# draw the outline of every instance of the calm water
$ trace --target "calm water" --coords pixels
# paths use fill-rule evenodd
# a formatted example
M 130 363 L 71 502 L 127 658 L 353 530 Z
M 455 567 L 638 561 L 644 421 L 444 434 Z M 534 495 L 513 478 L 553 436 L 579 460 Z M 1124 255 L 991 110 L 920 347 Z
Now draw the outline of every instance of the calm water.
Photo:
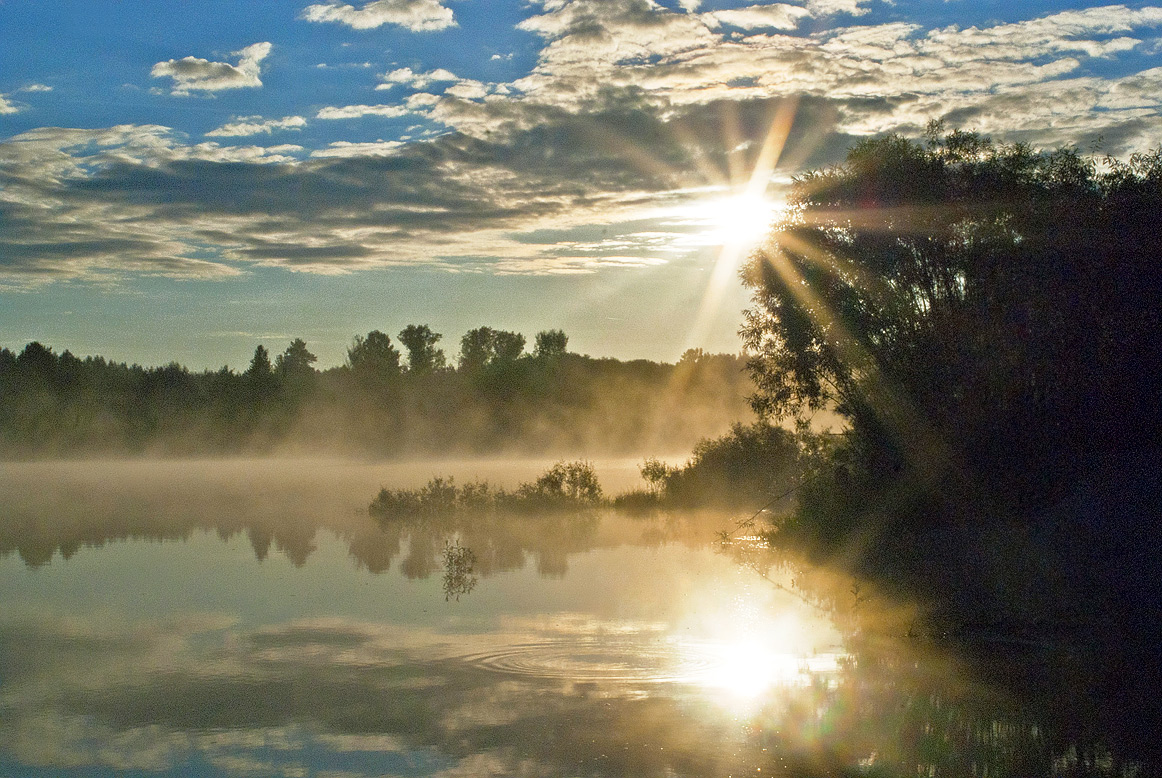
M 1060 689 L 1060 675 L 1045 669 L 1030 686 L 971 667 L 913 638 L 871 638 L 860 627 L 860 596 L 822 575 L 714 542 L 731 517 L 682 515 L 627 517 L 608 512 L 380 525 L 365 510 L 380 486 L 416 486 L 435 473 L 484 478 L 508 487 L 537 475 L 543 463 L 450 463 L 395 466 L 300 462 L 205 462 L 201 463 L 2 465 L 0 480 L 0 776 L 96 775 L 363 776 L 701 776 L 855 774 L 1145 774 L 1135 730 L 1101 718 L 1104 697 L 1071 708 L 1036 684 Z M 449 543 L 471 550 L 476 562 L 457 581 L 446 574 L 445 551 Z M 602 463 L 598 471 L 610 492 L 633 483 L 632 463 Z M 1026 648 L 1003 666 L 1044 664 L 1043 648 Z

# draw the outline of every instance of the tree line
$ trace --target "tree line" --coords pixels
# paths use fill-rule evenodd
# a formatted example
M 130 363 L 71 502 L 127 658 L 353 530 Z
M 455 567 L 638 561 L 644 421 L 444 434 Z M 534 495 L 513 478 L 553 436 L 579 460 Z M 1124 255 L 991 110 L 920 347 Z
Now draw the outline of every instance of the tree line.
M 33 341 L 17 353 L 0 348 L 0 455 L 10 457 L 106 454 L 359 453 L 380 455 L 518 453 L 620 454 L 687 450 L 701 437 L 719 432 L 748 413 L 745 398 L 751 387 L 741 357 L 690 350 L 675 364 L 595 358 L 568 352 L 568 337 L 561 329 L 537 332 L 530 352 L 523 334 L 481 326 L 464 334 L 452 359 L 440 347 L 443 336 L 424 324 L 409 324 L 393 338 L 378 329 L 353 338 L 342 365 L 322 371 L 304 339 L 296 338 L 276 355 L 260 343 L 245 370 L 191 371 L 176 362 L 155 368 L 114 362 L 99 356 L 79 357 Z

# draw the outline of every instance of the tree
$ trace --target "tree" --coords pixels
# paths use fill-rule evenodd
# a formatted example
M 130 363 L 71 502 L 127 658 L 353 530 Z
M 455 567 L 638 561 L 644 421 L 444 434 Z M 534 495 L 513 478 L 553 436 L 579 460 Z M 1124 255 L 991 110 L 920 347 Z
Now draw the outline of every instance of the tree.
M 389 380 L 400 374 L 400 355 L 387 335 L 377 330 L 373 330 L 366 337 L 355 335 L 352 346 L 347 349 L 347 364 L 360 380 L 373 383 Z
M 1162 395 L 1162 381 L 1150 350 L 1162 335 L 1158 253 L 1153 233 L 1162 205 L 1162 154 L 1138 155 L 1123 163 L 1106 159 L 1104 166 L 1070 148 L 1040 154 L 1023 145 L 998 144 L 973 132 L 943 134 L 934 126 L 924 144 L 893 136 L 865 141 L 852 148 L 844 165 L 800 177 L 784 219 L 742 270 L 753 296 L 742 331 L 758 390 L 752 404 L 763 417 L 790 418 L 831 406 L 847 418 L 861 467 L 880 478 L 908 472 L 944 486 L 957 476 L 1013 498 L 1016 511 L 1043 507 L 1068 487 L 1076 467 L 1103 439 L 1142 440 L 1158 435 L 1159 411 L 1151 399 Z
M 498 363 L 502 364 L 515 362 L 522 354 L 526 341 L 523 335 L 515 332 L 494 330 L 488 327 L 481 327 L 469 331 L 462 337 L 459 362 L 461 370 L 474 371 L 489 365 Z
M 288 396 L 293 399 L 300 399 L 314 384 L 317 375 L 312 365 L 318 358 L 307 349 L 305 341 L 295 338 L 284 352 L 277 357 L 275 365 L 275 371 Z
M 445 356 L 442 350 L 436 348 L 436 344 L 442 337 L 440 333 L 435 333 L 426 325 L 408 325 L 398 335 L 399 340 L 407 350 L 408 358 L 408 372 L 415 375 L 426 375 L 445 367 Z
M 267 398 L 274 392 L 276 385 L 276 379 L 268 350 L 260 343 L 256 348 L 248 369 L 243 375 L 252 400 L 261 401 Z
M 553 360 L 558 359 L 565 355 L 567 351 L 568 338 L 564 331 L 559 329 L 538 332 L 535 338 L 534 357 L 545 360 Z
M 264 380 L 273 376 L 273 369 L 268 351 L 263 345 L 259 344 L 256 349 L 245 375 L 255 380 Z
M 493 331 L 493 360 L 498 363 L 510 363 L 516 361 L 523 353 L 526 343 L 525 337 L 519 333 L 507 331 Z
M 461 339 L 461 347 L 459 359 L 459 366 L 461 370 L 468 371 L 480 370 L 492 357 L 495 331 L 487 327 L 481 327 L 468 331 Z
M 298 383 L 304 383 L 308 381 L 314 376 L 315 372 L 311 365 L 317 361 L 317 357 L 307 349 L 305 341 L 295 338 L 284 352 L 277 357 L 275 367 L 279 375 L 287 381 Z

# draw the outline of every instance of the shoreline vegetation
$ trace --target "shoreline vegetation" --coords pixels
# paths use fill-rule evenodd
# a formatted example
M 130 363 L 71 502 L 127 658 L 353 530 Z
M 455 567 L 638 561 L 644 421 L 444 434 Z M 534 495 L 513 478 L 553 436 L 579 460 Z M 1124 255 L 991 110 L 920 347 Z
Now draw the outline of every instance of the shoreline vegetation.
M 684 465 L 669 465 L 654 456 L 646 459 L 638 469 L 646 486 L 610 497 L 605 493 L 589 460 L 558 461 L 533 481 L 519 484 L 514 490 L 506 490 L 481 480 L 457 484 L 453 477 L 437 476 L 416 489 L 382 489 L 369 506 L 369 514 L 380 520 L 449 516 L 462 513 L 570 511 L 607 507 L 632 513 L 657 509 L 699 508 L 744 509 L 769 501 L 771 493 L 793 491 L 798 480 L 799 446 L 793 433 L 761 421 L 747 425 L 735 423 L 726 435 L 700 441 Z
M 393 339 L 379 330 L 354 338 L 344 365 L 319 371 L 305 341 L 297 338 L 277 356 L 259 344 L 248 369 L 193 372 L 176 363 L 149 368 L 60 352 L 34 341 L 17 353 L 0 348 L 0 458 L 11 460 L 85 456 L 349 455 L 382 457 L 511 455 L 554 456 L 626 456 L 646 451 L 687 452 L 701 438 L 719 433 L 750 413 L 746 398 L 753 390 L 742 356 L 689 350 L 675 363 L 596 358 L 567 351 L 568 337 L 561 329 L 538 332 L 530 352 L 522 334 L 480 326 L 461 337 L 459 354 L 449 359 L 438 346 L 442 336 L 425 325 L 408 325 Z

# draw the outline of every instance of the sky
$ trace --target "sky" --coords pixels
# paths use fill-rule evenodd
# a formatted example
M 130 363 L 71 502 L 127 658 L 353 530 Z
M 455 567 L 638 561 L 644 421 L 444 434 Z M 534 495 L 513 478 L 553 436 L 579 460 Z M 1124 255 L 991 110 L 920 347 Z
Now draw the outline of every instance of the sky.
M 464 331 L 481 325 L 524 332 L 564 328 L 574 352 L 673 361 L 688 347 L 735 353 L 745 295 L 736 267 L 778 208 L 794 175 L 839 161 L 860 138 L 893 132 L 918 138 L 930 120 L 1044 148 L 1069 144 L 1122 157 L 1161 145 L 1162 6 L 1053 0 L 789 0 L 777 3 L 676 0 L 383 0 L 365 2 L 0 0 L 0 345 L 16 350 L 34 339 L 63 351 L 149 365 L 178 361 L 193 369 L 244 368 L 259 342 L 275 353 L 302 337 L 324 367 L 341 363 L 354 335 L 427 322 L 453 354 Z

